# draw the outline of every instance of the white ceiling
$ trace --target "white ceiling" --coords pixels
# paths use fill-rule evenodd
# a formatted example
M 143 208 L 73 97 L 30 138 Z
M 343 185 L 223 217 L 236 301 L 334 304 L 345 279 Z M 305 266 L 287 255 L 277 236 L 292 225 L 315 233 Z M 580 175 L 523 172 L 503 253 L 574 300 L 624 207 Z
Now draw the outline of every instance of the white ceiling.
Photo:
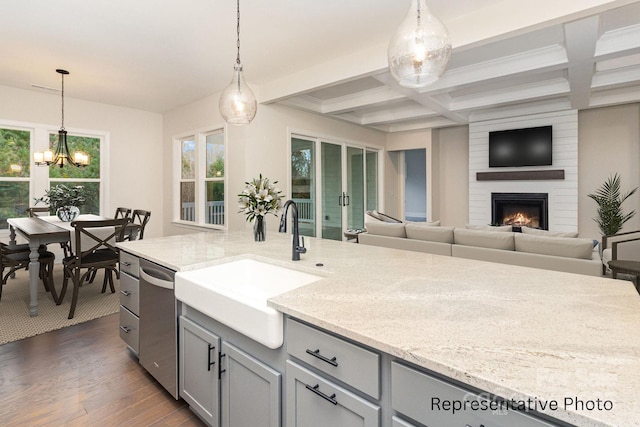
M 401 88 L 391 79 L 386 66 L 386 44 L 405 14 L 410 0 L 241 0 L 241 55 L 246 77 L 262 103 L 280 103 L 389 132 L 456 125 L 507 114 L 570 108 L 578 109 L 640 101 L 640 0 L 429 0 L 429 7 L 448 26 L 455 49 L 444 77 L 430 87 L 419 90 Z M 161 113 L 220 91 L 229 83 L 235 59 L 235 0 L 1 0 L 0 5 L 0 85 L 43 91 L 33 84 L 59 90 L 60 78 L 54 69 L 63 67 L 72 73 L 65 79 L 65 93 L 70 97 Z

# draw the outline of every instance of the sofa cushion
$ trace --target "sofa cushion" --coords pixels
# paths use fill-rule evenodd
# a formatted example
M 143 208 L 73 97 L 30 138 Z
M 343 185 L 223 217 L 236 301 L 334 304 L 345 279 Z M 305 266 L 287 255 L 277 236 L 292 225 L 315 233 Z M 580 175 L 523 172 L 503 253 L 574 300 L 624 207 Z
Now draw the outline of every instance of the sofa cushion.
M 447 243 L 453 243 L 453 227 L 443 227 L 423 225 L 419 223 L 408 223 L 405 227 L 407 238 L 411 239 Z
M 366 224 L 367 233 L 384 236 L 406 238 L 405 223 L 397 223 L 375 222 L 371 222 Z
M 407 221 L 406 224 L 414 224 L 419 226 L 428 227 L 437 227 L 441 225 L 441 223 L 438 219 L 438 221 L 426 222 L 421 222 Z
M 516 233 L 515 240 L 515 247 L 516 251 L 556 256 L 573 258 L 592 259 L 593 245 L 593 240 L 589 239 L 571 238 L 565 237 L 543 236 L 528 234 Z
M 483 225 L 466 224 L 465 227 L 466 229 L 475 230 L 493 231 L 506 232 L 512 232 L 512 226 L 510 225 L 499 226 Z
M 535 235 L 555 237 L 565 237 L 578 238 L 578 232 L 569 232 L 551 231 L 533 228 L 522 226 L 521 229 L 522 233 Z
M 508 233 L 501 231 L 493 231 L 475 230 L 459 228 L 454 228 L 454 243 L 462 245 L 507 250 L 515 250 L 514 239 L 514 233 Z

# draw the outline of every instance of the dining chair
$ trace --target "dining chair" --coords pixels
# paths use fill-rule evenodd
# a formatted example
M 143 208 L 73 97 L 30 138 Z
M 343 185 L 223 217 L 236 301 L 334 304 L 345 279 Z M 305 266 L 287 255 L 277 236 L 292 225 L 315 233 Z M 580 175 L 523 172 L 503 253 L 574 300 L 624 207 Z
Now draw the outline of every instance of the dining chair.
M 131 214 L 131 209 L 122 207 L 117 207 L 114 215 L 114 219 L 124 218 L 128 218 Z
M 2 296 L 2 290 L 8 279 L 11 276 L 18 270 L 23 269 L 28 270 L 30 261 L 30 251 L 27 244 L 27 250 L 24 250 L 23 245 L 13 246 L 0 242 L 0 300 Z M 46 248 L 40 248 L 39 253 L 39 277 L 43 282 L 45 290 L 51 293 L 54 301 L 57 303 L 58 297 L 55 288 L 53 278 L 53 272 L 55 256 L 53 253 L 46 251 Z M 9 269 L 7 273 L 5 275 L 5 269 Z
M 144 231 L 146 226 L 150 219 L 151 212 L 149 211 L 137 209 L 133 211 L 132 218 L 132 223 L 140 226 L 137 236 L 137 240 L 142 240 L 144 236 Z
M 128 232 L 124 234 L 123 238 L 125 241 L 136 240 L 143 240 L 145 228 L 150 219 L 151 212 L 150 211 L 135 209 L 131 217 L 131 223 L 128 227 Z
M 50 208 L 48 207 L 30 207 L 26 209 L 26 211 L 29 215 L 29 217 L 33 217 L 44 216 L 50 215 Z
M 118 268 L 119 250 L 115 246 L 116 241 L 122 240 L 126 225 L 130 222 L 129 217 L 109 220 L 75 221 L 70 224 L 74 227 L 73 246 L 74 255 L 68 257 L 63 260 L 63 282 L 59 297 L 55 304 L 60 305 L 66 293 L 69 279 L 71 279 L 73 286 L 72 300 L 68 318 L 72 319 L 75 313 L 78 297 L 79 288 L 96 270 L 104 269 L 104 275 L 102 293 L 106 291 L 107 284 L 109 284 L 111 292 L 115 292 L 113 280 L 113 273 L 119 278 Z

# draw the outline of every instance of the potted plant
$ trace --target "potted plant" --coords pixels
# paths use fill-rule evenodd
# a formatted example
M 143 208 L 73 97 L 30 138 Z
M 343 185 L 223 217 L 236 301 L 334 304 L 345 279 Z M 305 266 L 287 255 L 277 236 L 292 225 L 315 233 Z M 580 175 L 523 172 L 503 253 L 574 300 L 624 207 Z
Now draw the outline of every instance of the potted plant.
M 635 210 L 625 214 L 622 209 L 622 203 L 637 191 L 638 187 L 622 195 L 620 185 L 621 181 L 620 177 L 617 173 L 605 180 L 602 186 L 594 193 L 587 195 L 597 203 L 598 207 L 597 212 L 597 217 L 593 219 L 598 225 L 604 236 L 610 236 L 615 234 L 622 228 L 623 224 L 633 217 L 636 212 Z
M 264 241 L 266 237 L 266 230 L 264 220 L 264 216 L 269 213 L 276 215 L 278 211 L 282 208 L 282 198 L 281 191 L 275 185 L 277 181 L 270 183 L 268 178 L 264 178 L 260 173 L 258 180 L 254 178 L 251 182 L 245 182 L 246 186 L 242 193 L 238 195 L 238 199 L 240 212 L 246 214 L 246 221 L 254 221 L 254 237 L 255 241 Z
M 51 209 L 55 212 L 59 219 L 66 222 L 73 221 L 79 214 L 79 207 L 85 204 L 87 196 L 86 189 L 82 186 L 69 186 L 62 184 L 58 184 L 45 191 L 45 195 L 39 198 L 34 199 L 36 204 L 41 202 L 49 205 Z

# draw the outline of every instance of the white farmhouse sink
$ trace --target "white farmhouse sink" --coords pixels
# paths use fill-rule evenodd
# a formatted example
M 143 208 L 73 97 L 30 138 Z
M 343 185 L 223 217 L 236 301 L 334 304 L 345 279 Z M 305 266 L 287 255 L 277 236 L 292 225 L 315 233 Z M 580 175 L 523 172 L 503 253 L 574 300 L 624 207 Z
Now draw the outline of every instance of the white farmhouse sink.
M 175 273 L 175 292 L 176 298 L 216 320 L 273 349 L 281 346 L 283 342 L 283 314 L 267 305 L 267 299 L 321 279 L 322 277 L 251 259 L 243 259 L 196 270 Z

